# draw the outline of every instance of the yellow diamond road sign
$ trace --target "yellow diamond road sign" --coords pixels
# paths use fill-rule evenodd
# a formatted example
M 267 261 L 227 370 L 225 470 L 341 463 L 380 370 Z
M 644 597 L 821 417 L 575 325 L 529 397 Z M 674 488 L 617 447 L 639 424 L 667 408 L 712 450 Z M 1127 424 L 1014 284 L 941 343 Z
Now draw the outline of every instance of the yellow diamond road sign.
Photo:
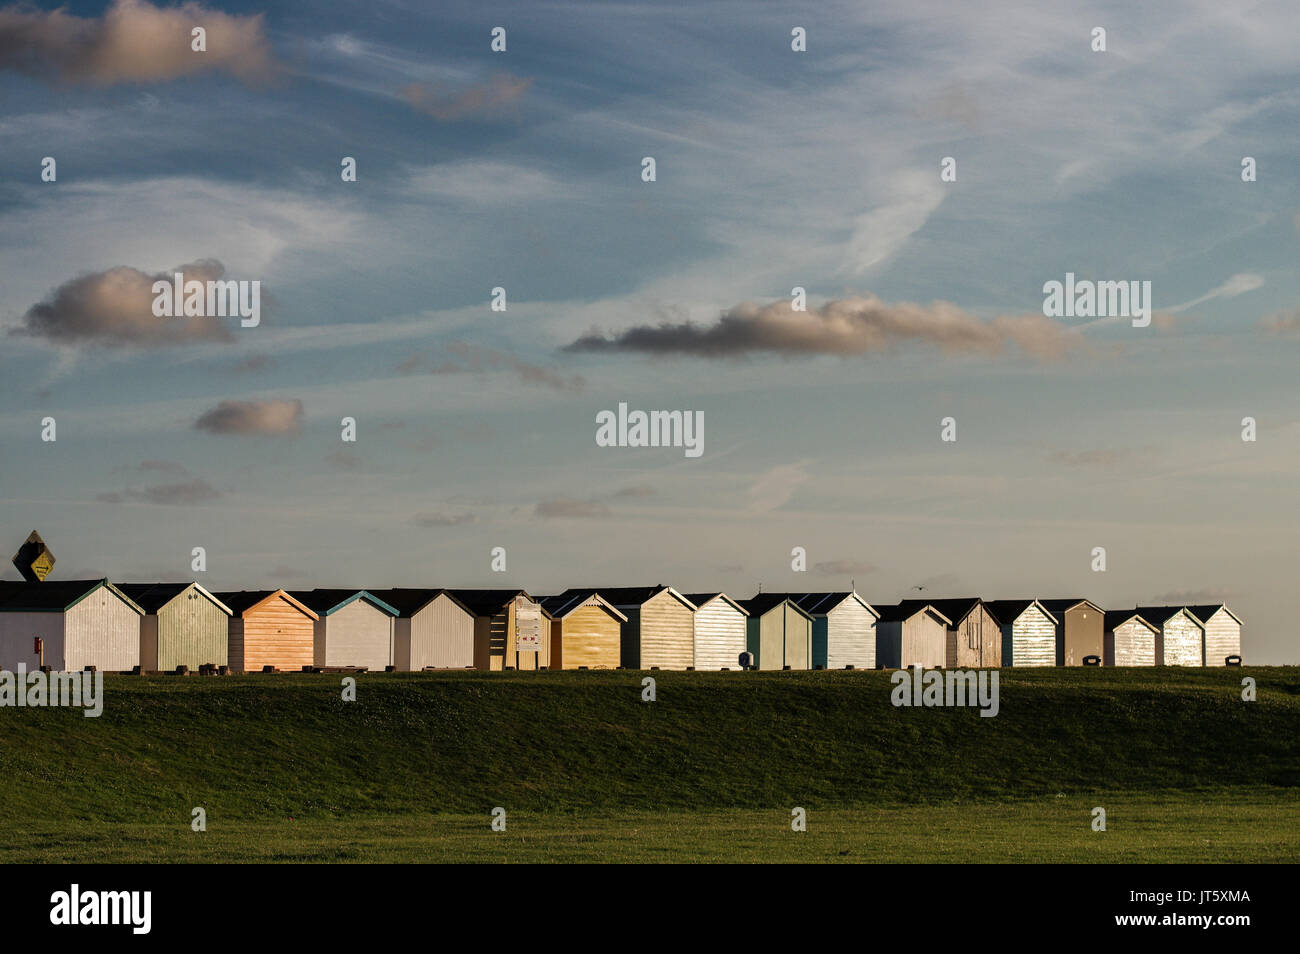
M 49 575 L 55 562 L 54 556 L 37 532 L 33 531 L 13 558 L 13 563 L 27 582 L 41 582 Z

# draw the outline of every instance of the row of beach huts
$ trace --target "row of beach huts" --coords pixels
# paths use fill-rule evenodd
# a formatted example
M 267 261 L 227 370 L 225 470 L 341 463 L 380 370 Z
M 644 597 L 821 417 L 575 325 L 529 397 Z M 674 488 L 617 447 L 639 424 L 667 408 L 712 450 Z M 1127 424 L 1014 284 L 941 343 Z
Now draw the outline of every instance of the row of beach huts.
M 682 593 L 669 586 L 573 589 L 537 599 L 521 589 L 334 589 L 210 592 L 196 582 L 117 584 L 104 580 L 0 583 L 0 670 L 29 669 L 167 672 L 213 666 L 239 672 L 350 668 L 373 670 L 477 669 L 482 670 L 593 669 L 729 670 L 742 668 L 742 658 L 759 670 L 1080 666 L 1221 666 L 1240 662 L 1242 620 L 1223 604 L 1143 607 L 1108 611 L 1083 598 L 1047 600 L 915 599 L 875 607 L 856 592 L 761 593 L 750 599 L 734 599 L 724 593 Z

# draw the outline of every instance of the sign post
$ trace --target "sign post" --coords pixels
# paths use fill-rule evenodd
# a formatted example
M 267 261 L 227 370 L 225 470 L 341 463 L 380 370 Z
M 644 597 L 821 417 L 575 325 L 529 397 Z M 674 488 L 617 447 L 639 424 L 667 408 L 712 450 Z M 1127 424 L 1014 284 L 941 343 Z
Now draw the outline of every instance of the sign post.
M 37 532 L 33 531 L 14 556 L 12 562 L 28 583 L 43 582 L 51 571 L 55 562 L 54 556 Z

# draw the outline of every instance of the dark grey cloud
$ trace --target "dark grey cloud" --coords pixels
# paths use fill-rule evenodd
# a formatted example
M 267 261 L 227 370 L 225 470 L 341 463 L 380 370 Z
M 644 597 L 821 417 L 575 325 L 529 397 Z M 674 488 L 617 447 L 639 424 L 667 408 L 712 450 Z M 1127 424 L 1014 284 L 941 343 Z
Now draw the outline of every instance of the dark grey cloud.
M 1039 314 L 997 317 L 986 322 L 948 302 L 887 304 L 874 295 L 835 300 L 805 312 L 795 311 L 788 300 L 768 304 L 742 303 L 722 313 L 716 323 L 706 326 L 689 321 L 636 326 L 609 336 L 594 332 L 578 339 L 563 349 L 572 352 L 627 352 L 666 355 L 676 354 L 712 358 L 731 358 L 757 354 L 854 356 L 885 352 L 910 343 L 934 346 L 949 354 L 995 355 L 1013 348 L 1038 358 L 1056 358 L 1085 343 L 1081 334 Z
M 226 400 L 201 415 L 194 424 L 195 429 L 220 434 L 290 435 L 300 432 L 303 415 L 303 403 L 299 400 L 276 399 L 260 401 Z

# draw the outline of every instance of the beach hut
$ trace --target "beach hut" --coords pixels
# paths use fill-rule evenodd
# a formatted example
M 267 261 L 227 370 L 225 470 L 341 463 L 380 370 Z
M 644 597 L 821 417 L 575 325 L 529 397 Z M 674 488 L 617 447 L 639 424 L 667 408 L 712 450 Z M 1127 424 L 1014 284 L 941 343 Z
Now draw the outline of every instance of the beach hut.
M 196 582 L 183 583 L 123 583 L 117 588 L 143 610 L 140 641 L 140 667 L 144 672 L 173 671 L 182 665 L 193 671 L 204 665 L 227 666 L 230 608 Z
M 1038 600 L 1000 600 L 987 603 L 988 610 L 1001 625 L 1002 639 L 1002 665 L 1014 667 L 1050 667 L 1056 665 L 1056 633 L 1057 619 Z
M 890 669 L 908 668 L 919 665 L 924 668 L 940 668 L 946 664 L 947 632 L 953 621 L 928 600 L 905 600 L 897 604 L 875 607 L 880 614 L 876 624 L 877 642 L 877 662 L 880 667 Z
M 931 601 L 931 605 L 951 621 L 945 635 L 945 666 L 949 668 L 989 668 L 1002 666 L 1002 641 L 1001 626 L 979 597 Z
M 314 629 L 318 614 L 282 589 L 273 590 L 217 592 L 213 595 L 230 609 L 228 663 L 232 672 L 262 672 L 267 665 L 282 671 L 299 671 L 314 664 Z
M 396 588 L 368 591 L 397 611 L 393 624 L 393 664 L 398 671 L 421 671 L 425 669 L 466 669 L 475 667 L 475 614 L 444 589 Z
M 394 664 L 394 620 L 399 611 L 370 591 L 362 590 L 318 588 L 310 591 L 291 591 L 290 595 L 319 615 L 313 626 L 313 666 L 326 668 L 345 667 L 381 671 Z
M 1148 621 L 1160 628 L 1156 646 L 1156 665 L 1181 666 L 1205 666 L 1205 626 L 1185 608 L 1180 606 L 1149 606 L 1136 608 L 1136 612 Z
M 583 594 L 547 596 L 540 600 L 550 628 L 550 667 L 556 669 L 616 669 L 620 667 L 622 626 L 628 617 L 594 591 Z
M 549 667 L 550 643 L 547 621 L 540 603 L 523 590 L 493 589 L 455 589 L 446 591 L 474 616 L 474 668 L 499 672 L 504 669 L 533 670 Z
M 1085 657 L 1094 655 L 1104 662 L 1104 638 L 1105 634 L 1104 611 L 1092 602 L 1082 598 L 1041 600 L 1040 604 L 1056 619 L 1056 666 L 1083 666 Z
M 693 622 L 694 630 L 694 667 L 699 670 L 739 669 L 739 656 L 747 650 L 747 611 L 723 592 L 709 593 L 684 594 L 687 600 L 696 606 Z
M 865 599 L 854 591 L 790 594 L 791 599 L 813 618 L 812 666 L 827 669 L 874 669 L 876 664 L 876 625 L 879 614 Z
M 129 671 L 140 663 L 142 609 L 106 579 L 26 583 L 11 582 L 0 588 L 0 669 L 14 671 L 21 662 L 32 672 L 43 664 L 55 671 L 77 671 L 93 665 L 99 671 Z M 35 641 L 41 639 L 41 650 L 38 654 Z
M 1156 666 L 1156 647 L 1160 634 L 1160 627 L 1145 620 L 1136 610 L 1106 611 L 1104 618 L 1104 640 L 1103 663 L 1107 667 Z
M 1185 607 L 1204 628 L 1205 666 L 1225 666 L 1227 656 L 1241 656 L 1242 620 L 1223 604 L 1189 606 Z
M 747 630 L 747 651 L 753 655 L 755 668 L 762 670 L 809 670 L 812 665 L 812 633 L 813 617 L 784 594 L 768 592 L 738 603 L 748 613 Z
M 570 589 L 559 595 L 570 597 L 582 593 L 596 592 L 628 618 L 622 627 L 621 666 L 630 669 L 665 669 L 684 670 L 694 665 L 694 604 L 672 587 L 661 584 L 653 587 L 629 587 Z

